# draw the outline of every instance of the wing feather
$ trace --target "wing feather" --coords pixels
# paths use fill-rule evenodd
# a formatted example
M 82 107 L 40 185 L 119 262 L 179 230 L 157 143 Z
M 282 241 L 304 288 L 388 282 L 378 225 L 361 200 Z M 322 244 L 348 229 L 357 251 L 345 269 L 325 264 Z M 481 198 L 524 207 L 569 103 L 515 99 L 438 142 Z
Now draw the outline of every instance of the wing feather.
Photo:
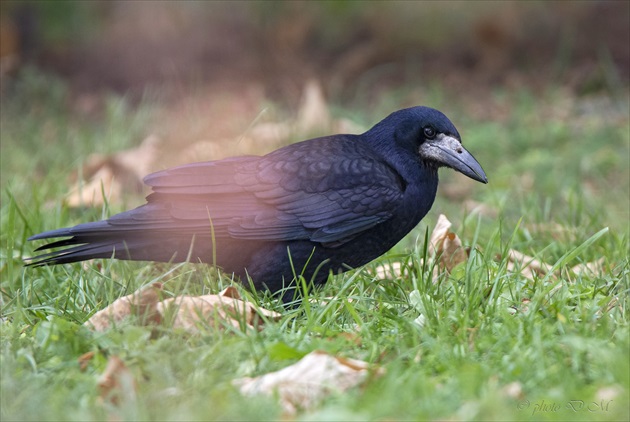
M 149 196 L 147 205 L 111 218 L 108 222 L 114 226 L 162 230 L 175 229 L 190 232 L 206 232 L 211 222 L 216 234 L 242 239 L 281 241 L 301 239 L 339 245 L 391 217 L 395 211 L 404 192 L 399 175 L 370 149 L 352 136 L 335 136 L 294 144 L 262 157 L 248 156 L 212 162 L 190 164 L 155 173 L 146 177 L 145 181 L 154 191 Z

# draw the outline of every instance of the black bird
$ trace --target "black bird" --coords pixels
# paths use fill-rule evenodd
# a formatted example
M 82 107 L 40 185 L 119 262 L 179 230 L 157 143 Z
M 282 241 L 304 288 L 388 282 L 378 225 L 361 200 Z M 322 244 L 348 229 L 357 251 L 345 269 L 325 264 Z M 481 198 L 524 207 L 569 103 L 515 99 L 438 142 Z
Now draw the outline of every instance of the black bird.
M 31 258 L 28 265 L 64 264 L 96 258 L 172 262 L 190 261 L 214 264 L 244 280 L 250 276 L 256 288 L 266 288 L 275 292 L 294 282 L 297 274 L 316 284 L 325 283 L 330 272 L 339 273 L 365 264 L 386 252 L 415 227 L 431 208 L 436 195 L 439 167 L 446 166 L 482 183 L 487 183 L 486 175 L 478 162 L 462 145 L 460 135 L 449 119 L 439 111 L 426 107 L 414 107 L 394 112 L 362 135 L 335 135 L 308 140 L 283 147 L 264 156 L 245 156 L 185 165 L 154 173 L 143 179 L 152 189 L 146 204 L 104 220 L 46 232 L 33 236 L 29 240 L 65 238 L 43 246 L 36 250 L 69 247 Z

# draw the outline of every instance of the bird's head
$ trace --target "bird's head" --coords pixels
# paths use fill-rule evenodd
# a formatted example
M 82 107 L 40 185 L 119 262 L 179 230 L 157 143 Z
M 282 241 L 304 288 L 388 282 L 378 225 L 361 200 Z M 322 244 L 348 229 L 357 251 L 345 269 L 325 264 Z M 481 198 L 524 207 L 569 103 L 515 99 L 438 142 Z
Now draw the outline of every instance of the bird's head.
M 477 161 L 462 145 L 460 135 L 451 121 L 440 111 L 427 107 L 418 106 L 394 112 L 372 129 L 380 132 L 386 128 L 393 131 L 393 136 L 397 147 L 402 148 L 416 155 L 426 163 L 437 168 L 444 166 L 451 168 L 477 181 L 484 183 L 489 182 L 481 166 Z

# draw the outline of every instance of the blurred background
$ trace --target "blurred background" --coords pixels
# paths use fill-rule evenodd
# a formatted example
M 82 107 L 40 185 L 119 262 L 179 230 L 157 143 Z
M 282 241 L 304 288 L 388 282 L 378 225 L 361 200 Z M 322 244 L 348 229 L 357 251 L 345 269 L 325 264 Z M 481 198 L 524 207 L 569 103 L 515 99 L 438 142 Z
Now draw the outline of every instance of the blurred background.
M 626 193 L 613 214 L 622 221 L 628 216 L 628 156 L 630 52 L 630 1 L 497 2 L 493 1 L 369 1 L 259 1 L 26 1 L 4 0 L 0 3 L 2 135 L 2 156 L 3 184 L 26 174 L 33 180 L 44 180 L 52 169 L 74 174 L 68 183 L 93 174 L 90 162 L 102 163 L 104 157 L 90 158 L 91 153 L 111 154 L 149 140 L 150 162 L 133 161 L 138 174 L 167 166 L 246 153 L 265 153 L 282 145 L 322 134 L 363 131 L 394 110 L 413 105 L 428 105 L 444 111 L 461 131 L 464 141 L 487 170 L 494 194 L 512 189 L 565 201 L 577 190 L 594 202 L 619 201 L 618 192 Z M 445 173 L 440 193 L 458 202 L 480 187 Z M 43 193 L 47 198 L 61 195 L 66 188 Z
M 54 74 L 67 81 L 76 96 L 112 91 L 138 98 L 153 86 L 175 97 L 201 88 L 213 92 L 256 92 L 263 97 L 291 105 L 299 100 L 306 80 L 317 79 L 328 97 L 335 104 L 372 101 L 392 89 L 403 87 L 426 89 L 437 82 L 453 94 L 483 99 L 494 87 L 539 89 L 558 84 L 579 95 L 621 91 L 630 77 L 629 20 L 629 1 L 496 2 L 470 1 L 425 2 L 421 1 L 366 2 L 354 1 L 304 2 L 265 1 L 261 2 L 151 1 L 1 1 L 1 61 L 3 92 L 6 96 L 13 76 L 29 65 Z

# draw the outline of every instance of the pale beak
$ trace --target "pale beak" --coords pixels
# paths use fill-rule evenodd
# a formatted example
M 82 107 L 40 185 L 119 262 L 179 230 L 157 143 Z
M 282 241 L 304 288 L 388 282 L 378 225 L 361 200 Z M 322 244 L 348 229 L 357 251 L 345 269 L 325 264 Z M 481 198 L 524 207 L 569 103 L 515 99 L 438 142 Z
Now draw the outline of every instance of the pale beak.
M 443 134 L 439 134 L 435 139 L 425 141 L 420 148 L 420 155 L 427 159 L 433 160 L 441 165 L 449 167 L 477 181 L 484 183 L 488 183 L 485 173 L 478 161 L 464 148 L 459 140 L 453 137 Z

